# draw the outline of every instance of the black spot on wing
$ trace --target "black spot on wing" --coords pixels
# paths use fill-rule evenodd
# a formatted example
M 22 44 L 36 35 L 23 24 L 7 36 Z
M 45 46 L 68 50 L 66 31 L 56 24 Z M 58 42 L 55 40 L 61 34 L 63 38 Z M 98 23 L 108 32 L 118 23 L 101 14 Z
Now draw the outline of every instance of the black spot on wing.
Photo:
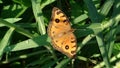
M 58 23 L 61 21 L 59 19 L 55 19 L 55 22 Z
M 68 50 L 69 48 L 68 44 L 67 46 L 66 44 L 65 49 Z

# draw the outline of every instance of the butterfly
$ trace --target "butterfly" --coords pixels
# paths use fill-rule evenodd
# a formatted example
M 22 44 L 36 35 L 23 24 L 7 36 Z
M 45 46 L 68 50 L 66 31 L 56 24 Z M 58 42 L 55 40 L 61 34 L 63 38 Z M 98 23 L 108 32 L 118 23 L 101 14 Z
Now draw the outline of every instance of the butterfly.
M 51 39 L 52 44 L 54 49 L 55 49 L 64 54 L 70 58 L 74 58 L 76 54 L 77 46 L 76 38 L 74 34 L 73 35 L 74 29 L 71 28 L 71 25 L 69 20 L 65 14 L 64 15 L 64 11 L 63 13 L 59 8 L 55 7 L 54 7 L 52 11 L 51 21 L 50 22 L 48 26 L 48 35 Z

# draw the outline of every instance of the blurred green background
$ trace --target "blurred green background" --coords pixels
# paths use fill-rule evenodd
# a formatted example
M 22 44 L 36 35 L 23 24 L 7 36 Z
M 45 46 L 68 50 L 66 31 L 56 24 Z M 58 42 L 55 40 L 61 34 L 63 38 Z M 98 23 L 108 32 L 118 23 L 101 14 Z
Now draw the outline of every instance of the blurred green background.
M 120 30 L 120 23 L 119 25 L 120 19 L 120 0 L 0 0 L 0 52 L 0 67 L 3 68 L 55 68 L 105 68 L 120 68 L 120 34 L 119 36 Z M 51 18 L 51 12 L 53 7 L 57 7 L 61 9 L 68 17 L 72 25 L 72 28 L 76 29 L 74 33 L 77 38 L 77 45 L 78 49 L 77 50 L 77 54 L 75 59 L 71 59 L 59 52 L 53 49 L 51 43 L 50 44 L 50 39 L 47 34 L 47 27 Z

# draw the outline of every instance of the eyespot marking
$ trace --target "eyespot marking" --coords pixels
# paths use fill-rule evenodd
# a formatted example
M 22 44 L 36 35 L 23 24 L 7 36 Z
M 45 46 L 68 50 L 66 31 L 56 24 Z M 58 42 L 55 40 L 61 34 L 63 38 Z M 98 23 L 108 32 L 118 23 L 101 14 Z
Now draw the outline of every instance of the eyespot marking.
M 67 46 L 66 44 L 65 49 L 68 50 L 69 48 L 68 44 Z
M 59 19 L 55 19 L 55 22 L 58 23 L 61 21 Z

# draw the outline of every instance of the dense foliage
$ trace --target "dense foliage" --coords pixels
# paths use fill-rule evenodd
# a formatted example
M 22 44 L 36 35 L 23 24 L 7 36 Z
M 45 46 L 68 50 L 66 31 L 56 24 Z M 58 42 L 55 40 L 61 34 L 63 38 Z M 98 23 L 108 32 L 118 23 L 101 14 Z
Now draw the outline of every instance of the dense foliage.
M 115 68 L 120 68 L 120 38 L 119 39 L 120 27 L 119 23 L 120 19 L 120 0 L 0 0 L 0 4 L 1 8 L 0 13 L 0 61 L 0 67 L 5 68 L 26 68 L 24 67 L 29 68 L 31 67 L 36 68 L 85 68 L 104 68 L 102 67 L 110 68 L 114 67 Z M 69 18 L 71 22 L 72 26 L 75 30 L 74 34 L 76 35 L 77 39 L 78 48 L 77 50 L 77 54 L 75 59 L 71 59 L 67 57 L 61 53 L 53 49 L 50 42 L 50 39 L 47 34 L 47 27 L 50 20 L 52 8 L 57 7 L 61 9 Z

